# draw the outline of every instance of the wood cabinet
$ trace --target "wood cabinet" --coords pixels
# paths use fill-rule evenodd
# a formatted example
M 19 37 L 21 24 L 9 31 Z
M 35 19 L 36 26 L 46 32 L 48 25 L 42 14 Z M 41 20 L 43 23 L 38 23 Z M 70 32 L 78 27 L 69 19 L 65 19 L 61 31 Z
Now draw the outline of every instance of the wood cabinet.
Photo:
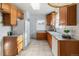
M 21 35 L 17 37 L 17 42 L 18 54 L 23 48 L 23 36 Z
M 6 26 L 15 26 L 17 21 L 17 9 L 14 5 L 10 4 L 11 7 L 10 12 L 11 13 L 2 13 L 3 15 L 3 25 Z
M 47 39 L 46 32 L 37 32 L 37 39 L 40 40 L 46 40 Z
M 59 8 L 60 19 L 59 23 L 60 21 L 60 25 L 68 25 L 72 26 L 77 24 L 76 21 L 77 19 L 76 18 L 77 14 L 76 16 L 77 11 L 76 13 L 77 9 L 76 11 L 77 7 L 77 5 L 75 4 L 71 4 L 73 5 L 66 6 Z
M 57 13 L 54 11 L 52 12 L 46 16 L 47 20 L 47 25 L 49 25 L 50 27 L 50 25 L 55 23 L 55 17 Z
M 2 13 L 3 19 L 3 25 L 6 26 L 11 26 L 10 20 L 11 22 L 11 18 L 10 14 L 6 13 Z
M 51 34 L 47 32 L 47 38 L 50 48 L 52 48 L 52 35 Z
M 23 18 L 23 13 L 19 8 L 17 11 L 17 16 L 19 19 L 23 19 L 24 17 Z
M 79 40 L 66 40 L 64 41 L 58 41 L 58 46 L 59 44 L 58 48 L 59 47 L 58 49 L 59 53 L 57 53 L 61 56 L 79 56 L 79 46 L 78 48 L 79 44 Z
M 46 16 L 47 20 L 47 25 L 51 25 L 52 17 L 53 17 L 52 14 L 49 14 Z
M 6 56 L 14 56 L 18 54 L 23 48 L 23 39 L 22 35 L 18 36 L 14 36 L 16 37 L 8 36 L 10 37 L 7 36 L 3 38 L 3 55 Z
M 1 7 L 3 12 L 10 13 L 11 5 L 7 3 L 2 3 L 2 6 Z
M 23 18 L 23 14 L 22 11 L 19 10 L 21 9 L 17 10 L 18 9 L 15 5 L 8 3 L 0 3 L 0 11 L 2 12 L 3 20 L 3 25 L 6 26 L 15 26 L 17 23 L 17 18 L 23 19 L 21 18 Z M 18 18 L 17 16 L 18 14 Z
M 16 42 L 17 37 L 4 37 L 3 42 L 3 55 L 6 56 L 14 56 L 19 53 L 16 51 L 18 50 L 17 47 L 17 40 Z
M 13 5 L 11 3 L 11 20 L 10 21 L 11 25 L 15 26 L 17 21 L 17 8 Z

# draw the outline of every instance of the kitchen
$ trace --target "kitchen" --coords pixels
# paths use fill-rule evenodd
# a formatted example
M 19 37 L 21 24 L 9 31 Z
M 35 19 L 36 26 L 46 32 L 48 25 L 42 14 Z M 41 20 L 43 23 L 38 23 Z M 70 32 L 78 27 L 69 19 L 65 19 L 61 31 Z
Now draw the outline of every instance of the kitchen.
M 4 27 L 7 27 L 8 25 L 8 28 L 9 29 L 4 28 L 4 30 L 3 28 L 1 32 L 5 31 L 5 29 L 6 29 L 6 30 L 6 34 L 3 36 L 2 35 L 1 40 L 3 41 L 3 47 L 0 47 L 0 48 L 4 48 L 2 49 L 3 54 L 2 55 L 6 56 L 10 56 L 10 55 L 12 56 L 19 55 L 21 56 L 22 54 L 27 56 L 28 55 L 33 55 L 33 53 L 38 56 L 40 55 L 47 56 L 77 56 L 79 55 L 79 47 L 78 49 L 79 43 L 79 34 L 78 36 L 79 32 L 78 29 L 79 23 L 77 22 L 79 22 L 78 18 L 79 20 L 78 14 L 79 16 L 79 6 L 78 2 L 77 4 L 66 4 L 68 5 L 61 3 L 60 2 L 58 7 L 58 4 L 50 3 L 40 3 L 40 10 L 38 7 L 38 10 L 33 10 L 31 5 L 30 7 L 30 3 L 14 3 L 13 5 L 2 3 L 1 4 L 1 13 L 0 15 L 4 17 L 1 18 L 0 16 L 0 19 L 4 19 L 0 21 L 2 22 L 1 23 L 0 25 Z M 8 20 L 8 21 L 6 20 L 7 18 Z M 2 36 L 3 37 L 3 40 L 2 39 Z M 7 8 L 4 7 L 6 6 Z M 37 49 L 35 50 L 32 49 Z M 30 51 L 33 50 L 32 52 Z M 64 5 L 66 6 L 63 6 Z M 32 54 L 29 54 L 30 53 Z

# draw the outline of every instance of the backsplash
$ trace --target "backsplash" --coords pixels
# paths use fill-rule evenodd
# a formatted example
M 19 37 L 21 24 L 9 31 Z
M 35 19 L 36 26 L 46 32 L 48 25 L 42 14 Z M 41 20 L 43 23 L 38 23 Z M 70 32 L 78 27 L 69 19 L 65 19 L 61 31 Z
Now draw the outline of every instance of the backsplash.
M 73 38 L 78 39 L 79 39 L 79 26 L 66 26 L 66 28 L 70 30 L 70 33 Z M 57 28 L 56 31 L 63 34 L 64 33 L 63 30 L 64 32 L 64 27 L 62 28 Z

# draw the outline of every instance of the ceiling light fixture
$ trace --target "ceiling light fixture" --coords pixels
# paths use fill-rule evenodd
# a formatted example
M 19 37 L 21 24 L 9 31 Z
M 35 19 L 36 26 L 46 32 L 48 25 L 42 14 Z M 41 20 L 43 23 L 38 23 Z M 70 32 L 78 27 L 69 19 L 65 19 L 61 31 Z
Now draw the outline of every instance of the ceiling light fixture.
M 40 8 L 40 3 L 32 3 L 30 4 L 34 10 L 39 10 Z
M 49 6 L 53 7 L 58 8 L 69 5 L 74 4 L 72 3 L 48 3 Z

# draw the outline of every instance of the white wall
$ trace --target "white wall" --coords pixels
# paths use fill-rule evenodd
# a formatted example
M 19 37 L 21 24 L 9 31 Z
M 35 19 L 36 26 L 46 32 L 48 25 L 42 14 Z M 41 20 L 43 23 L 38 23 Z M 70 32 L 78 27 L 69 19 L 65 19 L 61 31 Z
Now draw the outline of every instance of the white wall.
M 45 16 L 46 17 L 45 15 L 36 14 L 38 15 L 32 14 L 30 14 L 30 27 L 31 31 L 29 32 L 31 32 L 31 36 L 32 38 L 36 38 L 36 32 L 37 32 L 36 28 L 36 24 L 37 20 L 46 20 Z
M 29 18 L 30 22 L 30 32 L 31 38 L 35 38 L 36 34 L 36 16 L 32 15 L 30 15 L 30 20 Z
M 25 20 L 24 19 L 22 20 L 17 21 L 17 26 L 15 26 L 14 25 L 13 30 L 16 35 L 19 34 L 23 34 L 24 32 L 24 26 L 25 28 L 24 23 Z

